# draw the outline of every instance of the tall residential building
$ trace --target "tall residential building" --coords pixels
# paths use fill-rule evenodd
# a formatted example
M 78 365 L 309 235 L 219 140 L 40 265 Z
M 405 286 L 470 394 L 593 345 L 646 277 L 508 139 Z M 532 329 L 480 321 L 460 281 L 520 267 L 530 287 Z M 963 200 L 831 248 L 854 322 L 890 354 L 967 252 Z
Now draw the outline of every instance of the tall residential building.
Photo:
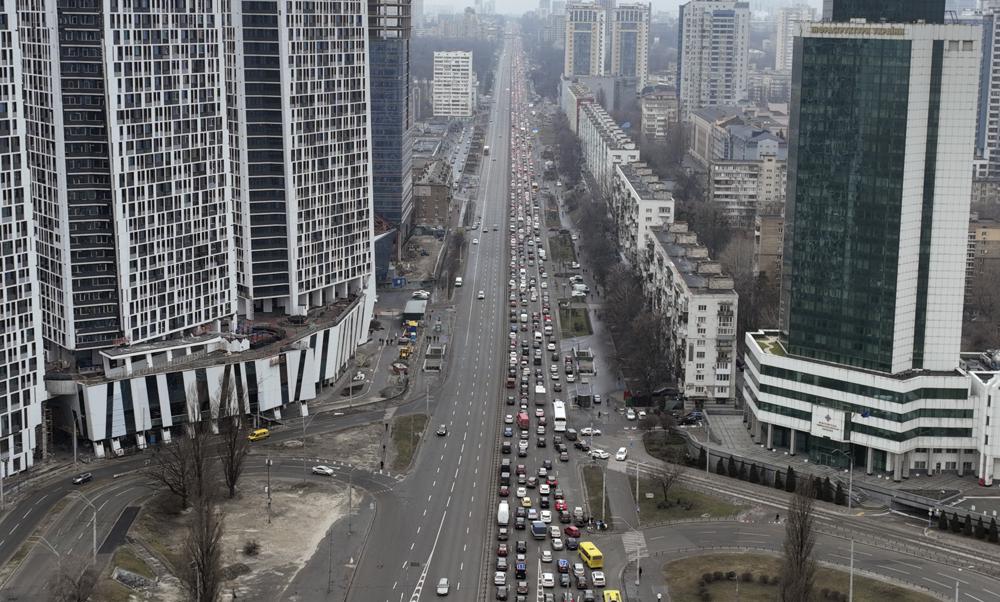
M 369 61 L 372 146 L 372 187 L 375 213 L 399 229 L 400 242 L 405 239 L 410 229 L 412 206 L 412 136 L 413 118 L 410 101 L 410 45 L 411 27 L 410 16 L 411 0 L 368 0 L 369 29 Z
M 634 3 L 620 5 L 610 10 L 611 20 L 610 26 L 611 54 L 611 76 L 636 78 L 636 90 L 643 90 L 648 79 L 649 35 L 651 12 L 651 4 Z
M 805 24 L 795 42 L 782 279 L 781 330 L 746 334 L 747 376 L 744 387 L 750 429 L 765 446 L 807 452 L 813 461 L 844 466 L 851 460 L 869 472 L 887 472 L 898 481 L 914 469 L 964 471 L 979 457 L 992 473 L 996 454 L 982 428 L 991 410 L 991 393 L 975 393 L 977 379 L 994 383 L 999 377 L 973 367 L 960 352 L 964 284 L 981 38 L 979 27 L 944 24 L 944 0 L 833 1 L 833 22 Z
M 657 85 L 643 92 L 640 98 L 641 124 L 641 129 L 643 137 L 646 141 L 658 143 L 666 143 L 670 132 L 679 126 L 679 110 L 676 90 L 671 86 Z
M 234 184 L 235 223 L 241 311 L 251 317 L 257 312 L 304 315 L 310 310 L 356 294 L 368 286 L 372 273 L 373 214 L 370 200 L 372 187 L 368 92 L 367 3 L 361 0 L 305 0 L 287 8 L 277 0 L 226 0 L 228 9 L 225 28 L 229 110 L 230 167 Z
M 733 0 L 691 0 L 681 6 L 679 20 L 678 82 L 682 112 L 685 117 L 692 111 L 705 107 L 734 104 L 748 96 L 750 11 L 748 2 Z
M 236 306 L 230 185 L 227 179 L 225 88 L 221 66 L 223 46 L 219 4 L 210 0 L 179 0 L 152 11 L 140 4 L 27 0 L 17 3 L 23 60 L 28 158 L 38 237 L 38 269 L 44 334 L 51 359 L 72 367 L 98 365 L 100 350 L 119 345 L 146 343 L 235 325 Z
M 432 98 L 433 113 L 435 117 L 470 118 L 474 113 L 476 101 L 476 84 L 471 51 L 439 51 L 434 53 L 433 87 Z
M 22 58 L 18 32 L 18 21 L 13 2 L 4 2 L 0 7 L 0 61 L 5 67 L 0 73 L 0 95 L 5 99 L 0 108 L 0 214 L 0 261 L 3 266 L 3 285 L 0 289 L 0 366 L 0 479 L 32 466 L 37 442 L 35 428 L 41 424 L 41 405 L 45 396 L 42 382 L 44 362 L 41 314 L 35 247 L 35 219 L 32 196 L 29 191 L 29 173 L 26 146 L 22 82 Z
M 790 72 L 792 67 L 794 37 L 798 32 L 799 24 L 815 20 L 815 12 L 812 7 L 804 4 L 782 7 L 777 13 L 775 54 L 775 70 L 781 72 Z
M 565 6 L 565 34 L 563 75 L 568 78 L 575 76 L 599 76 L 604 74 L 604 66 L 606 54 L 606 25 L 607 11 L 597 4 L 572 2 Z

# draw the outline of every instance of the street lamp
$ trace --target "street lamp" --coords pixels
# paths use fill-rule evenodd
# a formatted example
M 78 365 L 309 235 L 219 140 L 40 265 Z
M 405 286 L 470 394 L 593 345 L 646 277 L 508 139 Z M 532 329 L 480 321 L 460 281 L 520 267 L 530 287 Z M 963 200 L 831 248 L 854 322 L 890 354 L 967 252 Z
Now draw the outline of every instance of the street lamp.
M 57 556 L 58 568 L 59 574 L 62 575 L 62 554 L 49 542 L 41 535 L 36 535 L 37 539 L 47 547 L 51 551 Z
M 78 491 L 74 491 L 75 495 L 79 497 L 83 501 L 93 510 L 92 531 L 92 563 L 96 565 L 97 543 L 97 507 L 82 493 Z
M 853 477 L 854 467 L 854 458 L 853 453 L 845 452 L 842 450 L 838 449 L 833 451 L 833 453 L 845 456 L 849 461 L 849 476 L 848 495 L 847 506 L 849 510 L 852 508 Z M 851 444 L 849 441 L 849 447 Z

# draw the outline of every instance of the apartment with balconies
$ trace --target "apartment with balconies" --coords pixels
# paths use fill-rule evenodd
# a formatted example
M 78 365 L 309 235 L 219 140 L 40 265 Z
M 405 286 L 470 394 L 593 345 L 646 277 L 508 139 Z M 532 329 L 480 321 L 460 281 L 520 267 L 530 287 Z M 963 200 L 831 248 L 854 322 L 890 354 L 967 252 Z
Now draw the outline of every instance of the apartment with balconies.
M 638 253 L 642 250 L 648 233 L 653 228 L 671 224 L 674 220 L 675 200 L 666 183 L 662 182 L 649 166 L 643 161 L 616 165 L 610 205 L 611 213 L 616 226 L 619 247 L 629 262 L 635 265 L 638 260 Z

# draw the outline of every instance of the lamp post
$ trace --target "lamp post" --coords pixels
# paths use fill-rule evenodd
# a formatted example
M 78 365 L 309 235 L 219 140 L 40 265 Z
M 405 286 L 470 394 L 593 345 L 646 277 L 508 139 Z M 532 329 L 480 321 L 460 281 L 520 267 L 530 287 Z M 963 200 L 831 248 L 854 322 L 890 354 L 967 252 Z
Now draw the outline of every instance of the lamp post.
M 90 506 L 93 512 L 92 529 L 92 563 L 96 565 L 97 543 L 97 507 L 82 493 L 76 490 L 75 495 L 77 496 L 89 506 Z
M 641 571 L 640 566 L 640 561 L 639 546 L 636 544 L 636 556 L 635 560 L 636 564 L 635 586 L 640 586 L 640 575 Z M 639 533 L 638 529 L 632 526 L 628 521 L 621 517 L 612 515 L 612 520 L 620 520 L 624 524 L 632 531 L 637 534 Z
M 42 543 L 51 551 L 57 556 L 58 569 L 60 576 L 62 573 L 62 554 L 49 542 L 41 535 L 37 535 L 38 540 Z
M 849 510 L 852 508 L 853 477 L 854 467 L 854 458 L 853 453 L 845 452 L 839 449 L 834 451 L 834 453 L 844 456 L 849 460 L 849 476 L 848 493 L 847 506 Z

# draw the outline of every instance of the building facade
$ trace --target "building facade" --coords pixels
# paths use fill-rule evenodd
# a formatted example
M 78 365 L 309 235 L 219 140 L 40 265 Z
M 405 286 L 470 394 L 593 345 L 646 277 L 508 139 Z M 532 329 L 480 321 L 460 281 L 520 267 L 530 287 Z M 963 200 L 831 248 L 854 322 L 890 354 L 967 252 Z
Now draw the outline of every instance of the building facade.
M 701 108 L 722 105 L 730 105 L 747 98 L 749 70 L 749 45 L 750 11 L 748 2 L 732 0 L 692 0 L 680 6 L 678 50 L 678 85 L 681 108 L 684 115 Z
M 639 161 L 639 151 L 635 144 L 621 129 L 604 109 L 598 103 L 588 103 L 581 106 L 579 124 L 579 134 L 584 164 L 595 180 L 605 198 L 609 197 L 611 193 L 615 165 Z
M 679 124 L 679 106 L 676 91 L 673 87 L 665 86 L 656 86 L 651 89 L 644 91 L 640 97 L 641 125 L 642 135 L 646 141 L 663 144 L 667 142 L 668 136 Z
M 606 57 L 606 28 L 607 10 L 595 4 L 573 2 L 566 5 L 565 14 L 564 64 L 563 77 L 584 76 L 603 76 Z
M 0 158 L 0 262 L 4 267 L 4 286 L 0 288 L 0 418 L 0 477 L 7 477 L 31 467 L 34 463 L 39 434 L 37 429 L 42 422 L 42 403 L 46 397 L 43 384 L 45 364 L 35 234 L 35 214 L 30 186 L 30 174 L 27 154 L 24 98 L 22 88 L 22 59 L 16 10 L 14 2 L 5 2 L 0 8 L 0 61 L 5 67 L 0 74 L 0 94 L 5 100 L 0 107 L 0 146 L 3 150 Z
M 666 184 L 660 181 L 651 168 L 641 161 L 616 165 L 610 208 L 617 230 L 617 238 L 619 246 L 627 260 L 634 266 L 638 264 L 639 253 L 643 251 L 648 232 L 653 228 L 668 226 L 673 223 L 675 212 L 675 199 Z
M 765 155 L 759 160 L 721 160 L 713 162 L 710 166 L 709 185 L 709 200 L 719 206 L 723 217 L 731 227 L 742 230 L 748 230 L 752 227 L 759 208 L 766 205 L 784 206 L 787 176 L 786 161 L 777 159 L 774 155 Z
M 784 206 L 760 206 L 754 219 L 754 246 L 753 273 L 755 277 L 765 277 L 768 281 L 770 286 L 779 286 L 781 279 L 784 238 Z
M 437 117 L 467 119 L 473 116 L 476 104 L 476 84 L 471 51 L 434 52 L 434 73 L 432 97 L 433 115 Z
M 993 219 L 980 218 L 973 213 L 969 222 L 966 270 L 966 292 L 970 291 L 973 284 L 978 281 L 982 287 L 987 282 L 990 287 L 1000 272 L 1000 221 Z
M 415 174 L 414 189 L 414 224 L 431 228 L 446 228 L 449 223 L 452 195 L 452 168 L 445 160 L 433 160 L 420 170 L 419 175 Z
M 413 209 L 412 186 L 412 131 L 414 119 L 410 99 L 410 76 L 411 0 L 370 0 L 368 4 L 369 30 L 369 77 L 372 144 L 372 187 L 374 213 L 398 229 L 397 236 L 400 243 L 406 239 L 411 229 L 411 214 Z
M 28 161 L 38 237 L 38 272 L 43 332 L 51 361 L 83 369 L 100 364 L 98 350 L 194 334 L 205 328 L 219 330 L 235 328 L 236 292 L 230 187 L 227 177 L 225 84 L 221 65 L 223 45 L 219 3 L 182 0 L 151 14 L 139 6 L 95 3 L 59 4 L 50 0 L 34 0 L 18 4 L 23 63 Z M 163 63 L 195 76 L 162 73 Z M 141 42 L 154 44 L 156 57 Z
M 816 16 L 814 9 L 810 6 L 803 4 L 781 7 L 777 12 L 775 50 L 775 70 L 779 72 L 790 73 L 792 68 L 792 63 L 794 43 L 794 38 L 798 33 L 800 24 L 814 21 Z
M 633 3 L 631 4 L 621 4 L 609 10 L 610 17 L 611 65 L 610 72 L 611 76 L 635 78 L 637 90 L 642 90 L 646 85 L 648 78 L 649 33 L 651 16 L 651 4 Z
M 676 222 L 666 228 L 652 228 L 646 238 L 645 250 L 640 257 L 639 269 L 643 276 L 644 290 L 652 310 L 661 320 L 664 329 L 661 335 L 669 343 L 678 379 L 678 388 L 686 399 L 702 403 L 726 403 L 735 396 L 736 319 L 739 297 L 733 289 L 733 279 L 722 272 L 721 264 L 710 259 L 707 248 L 700 244 L 695 233 L 688 231 L 686 223 Z
M 900 480 L 912 470 L 973 470 L 989 485 L 997 467 L 995 442 L 990 444 L 991 395 L 983 392 L 996 382 L 999 363 L 961 356 L 962 298 L 969 223 L 968 218 L 982 31 L 975 27 L 944 24 L 943 2 L 856 2 L 832 2 L 833 23 L 809 23 L 795 43 L 780 331 L 747 333 L 744 389 L 748 426 L 762 444 L 807 454 L 815 462 L 845 466 L 849 461 Z M 927 12 L 936 3 L 941 13 Z
M 569 79 L 562 79 L 560 99 L 561 107 L 568 120 L 570 129 L 574 134 L 578 134 L 579 126 L 579 116 L 582 105 L 595 102 L 595 97 L 591 90 L 585 85 Z

